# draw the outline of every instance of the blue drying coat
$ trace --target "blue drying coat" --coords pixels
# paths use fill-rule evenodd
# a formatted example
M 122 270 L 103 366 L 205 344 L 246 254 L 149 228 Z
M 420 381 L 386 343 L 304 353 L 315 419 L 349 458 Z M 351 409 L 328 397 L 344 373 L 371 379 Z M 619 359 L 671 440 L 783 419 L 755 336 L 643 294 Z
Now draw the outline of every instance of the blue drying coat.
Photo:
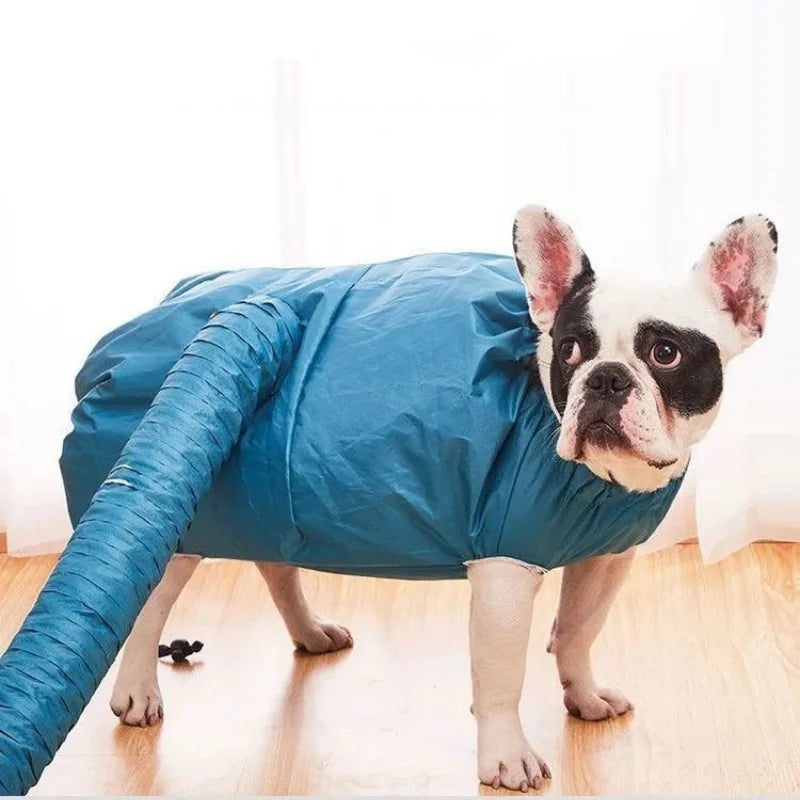
M 76 381 L 78 403 L 61 461 L 71 517 L 77 524 L 183 349 L 217 311 L 255 295 L 272 297 L 283 318 L 284 342 L 275 342 L 277 388 L 262 404 L 200 506 L 179 550 L 208 556 L 285 562 L 327 571 L 406 578 L 461 578 L 468 560 L 503 555 L 548 569 L 601 553 L 619 552 L 648 539 L 665 515 L 681 482 L 676 480 L 653 494 L 635 494 L 595 477 L 586 467 L 561 460 L 556 454 L 557 422 L 540 384 L 522 364 L 535 350 L 537 335 L 528 318 L 524 291 L 511 258 L 477 254 L 435 254 L 372 265 L 334 269 L 259 269 L 206 274 L 180 283 L 161 304 L 103 338 L 91 354 Z
M 326 570 L 384 576 L 445 578 L 465 575 L 464 561 L 500 555 L 549 568 L 600 553 L 623 550 L 649 537 L 668 509 L 680 481 L 652 494 L 632 494 L 555 455 L 556 423 L 542 389 L 522 365 L 537 344 L 512 260 L 487 254 L 428 255 L 384 264 L 334 270 L 251 270 L 203 276 L 183 282 L 159 306 L 102 339 L 76 380 L 79 400 L 61 462 L 75 532 L 24 623 L 0 659 L 0 794 L 22 794 L 37 781 L 103 678 L 174 551 L 285 562 Z

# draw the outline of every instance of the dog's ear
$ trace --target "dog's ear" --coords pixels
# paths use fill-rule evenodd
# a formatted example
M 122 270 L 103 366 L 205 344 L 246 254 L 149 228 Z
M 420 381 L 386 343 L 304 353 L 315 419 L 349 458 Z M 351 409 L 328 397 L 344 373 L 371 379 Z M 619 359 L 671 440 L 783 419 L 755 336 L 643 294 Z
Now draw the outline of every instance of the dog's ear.
M 551 329 L 557 311 L 577 279 L 590 280 L 593 276 L 589 260 L 578 243 L 570 227 L 545 208 L 538 206 L 528 206 L 519 211 L 515 219 L 513 231 L 513 243 L 516 262 L 527 292 L 531 318 L 540 330 L 547 333 Z
M 739 218 L 728 225 L 709 245 L 693 271 L 693 277 L 710 296 L 717 307 L 731 319 L 738 335 L 738 350 L 743 350 L 763 334 L 768 302 L 776 277 L 778 236 L 775 226 L 768 218 L 760 214 Z

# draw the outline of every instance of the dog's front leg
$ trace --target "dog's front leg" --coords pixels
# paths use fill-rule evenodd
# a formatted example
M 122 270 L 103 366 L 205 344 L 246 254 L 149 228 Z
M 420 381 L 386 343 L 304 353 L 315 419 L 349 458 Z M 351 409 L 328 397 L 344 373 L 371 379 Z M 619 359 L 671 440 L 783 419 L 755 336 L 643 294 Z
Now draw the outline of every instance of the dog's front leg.
M 555 654 L 560 678 L 564 692 L 564 703 L 570 714 L 589 720 L 600 720 L 626 713 L 633 707 L 621 693 L 613 689 L 601 688 L 596 685 L 590 663 L 590 649 L 606 618 L 613 600 L 630 568 L 634 553 L 633 549 L 620 554 L 598 556 L 566 566 L 563 575 L 559 608 L 553 627 L 548 651 Z
M 543 579 L 541 572 L 516 562 L 502 559 L 484 559 L 468 564 L 468 576 L 471 584 L 470 641 L 473 694 L 472 710 L 478 725 L 478 772 L 481 783 L 525 791 L 530 787 L 539 788 L 543 778 L 551 777 L 547 765 L 530 747 L 523 732 L 518 709 L 524 677 L 533 601 Z

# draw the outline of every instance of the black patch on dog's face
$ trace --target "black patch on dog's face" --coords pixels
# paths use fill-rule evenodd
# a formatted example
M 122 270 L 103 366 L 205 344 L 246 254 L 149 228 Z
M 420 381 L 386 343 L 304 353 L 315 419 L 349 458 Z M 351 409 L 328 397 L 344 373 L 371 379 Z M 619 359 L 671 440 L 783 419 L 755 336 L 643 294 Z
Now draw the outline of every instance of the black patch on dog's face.
M 646 320 L 639 325 L 634 341 L 634 350 L 638 358 L 646 363 L 659 388 L 665 405 L 684 417 L 705 413 L 713 408 L 719 400 L 723 386 L 723 374 L 719 351 L 715 342 L 697 330 L 677 327 L 659 320 Z M 680 363 L 673 369 L 660 369 L 650 364 L 649 357 L 653 347 L 659 340 L 666 340 L 676 345 L 681 353 Z
M 576 339 L 581 349 L 583 361 L 594 358 L 599 350 L 599 339 L 593 326 L 588 307 L 595 279 L 587 258 L 584 253 L 582 261 L 583 269 L 574 282 L 556 314 L 551 334 L 553 341 L 553 351 L 550 366 L 550 379 L 553 402 L 560 416 L 564 413 L 568 395 L 569 383 L 576 368 L 566 364 L 560 355 L 560 345 L 566 340 L 572 338 Z

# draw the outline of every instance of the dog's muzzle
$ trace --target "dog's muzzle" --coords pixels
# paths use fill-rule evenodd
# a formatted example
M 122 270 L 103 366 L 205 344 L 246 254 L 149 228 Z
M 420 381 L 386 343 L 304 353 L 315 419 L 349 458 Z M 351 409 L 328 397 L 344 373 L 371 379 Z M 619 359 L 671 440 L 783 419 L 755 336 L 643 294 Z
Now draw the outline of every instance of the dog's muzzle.
M 629 445 L 627 437 L 623 434 L 620 413 L 634 386 L 634 377 L 624 365 L 614 362 L 597 364 L 584 379 L 584 401 L 579 413 L 577 427 L 577 436 L 580 448 L 587 444 L 591 444 L 605 448 L 610 448 Z

